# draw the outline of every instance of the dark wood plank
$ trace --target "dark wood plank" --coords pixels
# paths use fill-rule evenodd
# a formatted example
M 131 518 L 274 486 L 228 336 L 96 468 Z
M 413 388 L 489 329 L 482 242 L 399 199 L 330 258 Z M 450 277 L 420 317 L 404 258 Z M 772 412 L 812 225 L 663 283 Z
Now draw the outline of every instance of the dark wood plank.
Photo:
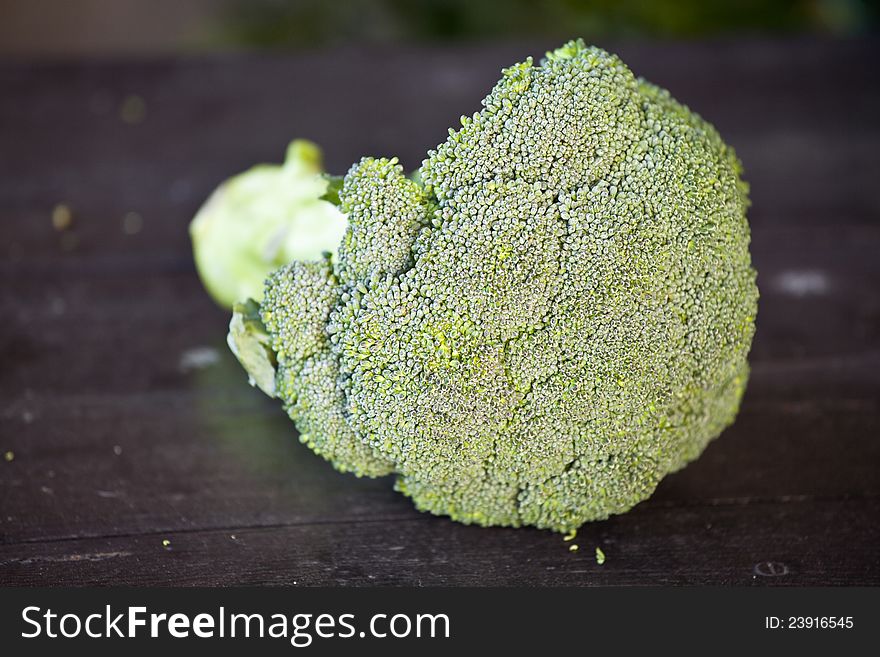
M 14 451 L 14 460 L 0 463 L 0 584 L 74 583 L 605 584 L 671 583 L 878 584 L 880 337 L 880 206 L 877 202 L 880 88 L 873 42 L 732 43 L 614 47 L 636 71 L 665 86 L 716 124 L 743 157 L 753 190 L 753 252 L 762 294 L 750 387 L 739 419 L 696 463 L 664 480 L 654 497 L 623 516 L 585 527 L 574 555 L 557 535 L 531 530 L 482 530 L 419 514 L 391 489 L 390 479 L 365 480 L 339 474 L 295 441 L 295 432 L 277 405 L 248 387 L 224 343 L 226 316 L 205 297 L 191 264 L 186 224 L 216 182 L 256 161 L 279 159 L 288 137 L 310 136 L 326 147 L 330 170 L 341 171 L 360 154 L 396 154 L 413 167 L 462 112 L 471 112 L 503 66 L 554 44 L 439 50 L 338 51 L 287 57 L 48 65 L 0 64 L 0 377 L 0 452 Z M 119 105 L 133 93 L 145 99 L 146 118 L 133 126 L 119 119 Z M 62 201 L 73 209 L 74 225 L 65 233 L 52 230 L 50 209 Z M 144 217 L 143 229 L 133 236 L 122 231 L 122 217 L 133 210 Z M 787 575 L 767 578 L 755 566 L 768 560 L 785 564 Z M 594 544 L 601 544 L 610 560 L 600 569 L 593 560 Z
M 31 585 L 52 582 L 74 585 L 105 585 L 123 582 L 138 585 L 241 585 L 245 584 L 302 585 L 628 585 L 641 584 L 829 585 L 852 584 L 855 572 L 861 585 L 880 585 L 880 560 L 876 548 L 880 535 L 877 523 L 866 525 L 864 519 L 878 516 L 880 501 L 876 500 L 811 502 L 772 500 L 746 504 L 734 502 L 706 506 L 638 508 L 631 513 L 585 527 L 574 541 L 580 548 L 573 553 L 559 535 L 528 529 L 497 529 L 489 531 L 422 515 L 392 523 L 367 521 L 240 529 L 231 526 L 218 531 L 167 532 L 0 547 L 0 564 L 6 584 Z M 595 560 L 595 547 L 600 545 L 608 560 L 600 567 Z

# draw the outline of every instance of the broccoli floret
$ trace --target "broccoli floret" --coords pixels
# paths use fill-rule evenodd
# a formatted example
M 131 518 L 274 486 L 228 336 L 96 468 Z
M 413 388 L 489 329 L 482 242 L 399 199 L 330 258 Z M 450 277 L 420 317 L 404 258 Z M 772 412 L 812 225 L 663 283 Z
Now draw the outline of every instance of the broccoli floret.
M 735 418 L 746 383 L 758 294 L 749 252 L 748 199 L 739 161 L 714 128 L 655 86 L 636 78 L 616 56 L 573 40 L 535 65 L 531 59 L 507 69 L 479 110 L 430 153 L 416 176 L 406 178 L 395 160 L 364 158 L 349 171 L 339 192 L 339 206 L 349 219 L 337 260 L 293 264 L 270 276 L 259 312 L 277 362 L 275 389 L 309 445 L 339 468 L 368 476 L 396 472 L 396 488 L 423 510 L 480 525 L 535 526 L 568 533 L 585 522 L 624 512 L 650 495 L 662 477 L 691 461 Z
M 218 304 L 228 308 L 249 298 L 259 301 L 262 297 L 266 276 L 280 266 L 296 260 L 312 260 L 320 258 L 323 252 L 335 252 L 346 226 L 345 217 L 334 204 L 322 198 L 329 190 L 330 180 L 322 174 L 321 151 L 315 144 L 305 140 L 295 140 L 289 145 L 284 165 L 259 165 L 224 182 L 217 189 L 199 211 L 190 226 L 195 261 L 203 284 Z

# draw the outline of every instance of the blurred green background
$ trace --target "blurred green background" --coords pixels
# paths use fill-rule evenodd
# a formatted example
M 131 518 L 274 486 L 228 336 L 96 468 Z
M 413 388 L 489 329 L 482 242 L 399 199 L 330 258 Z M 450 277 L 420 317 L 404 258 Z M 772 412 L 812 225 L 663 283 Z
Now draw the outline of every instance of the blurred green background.
M 239 50 L 284 49 L 352 44 L 460 43 L 521 38 L 565 39 L 575 35 L 587 38 L 704 38 L 737 35 L 790 35 L 813 34 L 849 36 L 876 32 L 880 21 L 879 0 L 350 0 L 0 0 L 0 55 L 58 56 L 208 52 Z

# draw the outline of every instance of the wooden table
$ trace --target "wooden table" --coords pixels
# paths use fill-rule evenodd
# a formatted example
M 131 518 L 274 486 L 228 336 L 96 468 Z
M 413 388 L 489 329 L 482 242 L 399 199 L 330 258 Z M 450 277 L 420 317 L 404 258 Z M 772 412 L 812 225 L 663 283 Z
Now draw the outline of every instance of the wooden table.
M 290 137 L 306 136 L 325 146 L 328 169 L 342 173 L 360 155 L 396 155 L 413 168 L 462 113 L 472 113 L 502 67 L 555 44 L 516 44 L 448 49 L 337 49 L 302 55 L 48 64 L 4 62 L 0 69 L 0 452 L 0 516 L 0 584 L 595 585 L 648 584 L 829 585 L 880 584 L 880 146 L 880 48 L 875 41 L 662 45 L 610 44 L 634 70 L 662 86 L 714 123 L 742 157 L 752 189 L 753 252 L 762 293 L 750 386 L 738 421 L 691 466 L 663 481 L 654 496 L 627 514 L 583 527 L 576 552 L 550 531 L 473 528 L 416 512 L 387 479 L 367 480 L 339 474 L 301 445 L 279 406 L 250 387 L 224 344 L 227 318 L 204 294 L 192 265 L 186 224 L 216 183 L 255 162 L 280 160 Z M 68 206 L 73 224 L 62 231 L 52 226 L 53 207 Z M 602 567 L 594 559 L 596 545 L 608 556 Z

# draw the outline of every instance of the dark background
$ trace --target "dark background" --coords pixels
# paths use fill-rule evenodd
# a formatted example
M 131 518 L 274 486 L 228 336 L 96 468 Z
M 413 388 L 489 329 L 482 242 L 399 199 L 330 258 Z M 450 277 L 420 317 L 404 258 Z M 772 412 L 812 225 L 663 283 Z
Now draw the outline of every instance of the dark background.
M 541 38 L 553 43 L 579 36 L 592 41 L 604 39 L 698 39 L 725 37 L 814 35 L 850 37 L 876 32 L 880 14 L 878 0 L 341 0 L 335 2 L 324 0 L 0 0 L 0 52 L 46 57 L 133 54 L 193 54 L 223 51 L 286 50 L 371 44 L 402 45 L 481 43 Z
M 867 2 L 699 3 L 573 2 L 505 3 L 503 11 L 483 2 L 282 3 L 278 2 L 0 2 L 0 272 L 0 584 L 448 584 L 605 585 L 628 584 L 880 584 L 880 408 L 880 194 L 880 98 L 876 8 Z M 413 169 L 462 114 L 473 113 L 503 67 L 580 35 L 619 54 L 636 73 L 658 83 L 715 124 L 742 157 L 752 190 L 753 253 L 761 295 L 752 376 L 739 419 L 688 468 L 664 480 L 653 497 L 626 514 L 581 528 L 574 553 L 558 534 L 530 529 L 482 529 L 419 513 L 384 480 L 342 476 L 300 444 L 279 405 L 251 388 L 224 343 L 228 315 L 211 304 L 195 275 L 186 228 L 195 211 L 218 182 L 258 161 L 279 161 L 290 138 L 308 137 L 323 145 L 329 170 L 342 173 L 360 155 L 397 155 Z M 597 545 L 607 554 L 605 565 L 595 563 Z

